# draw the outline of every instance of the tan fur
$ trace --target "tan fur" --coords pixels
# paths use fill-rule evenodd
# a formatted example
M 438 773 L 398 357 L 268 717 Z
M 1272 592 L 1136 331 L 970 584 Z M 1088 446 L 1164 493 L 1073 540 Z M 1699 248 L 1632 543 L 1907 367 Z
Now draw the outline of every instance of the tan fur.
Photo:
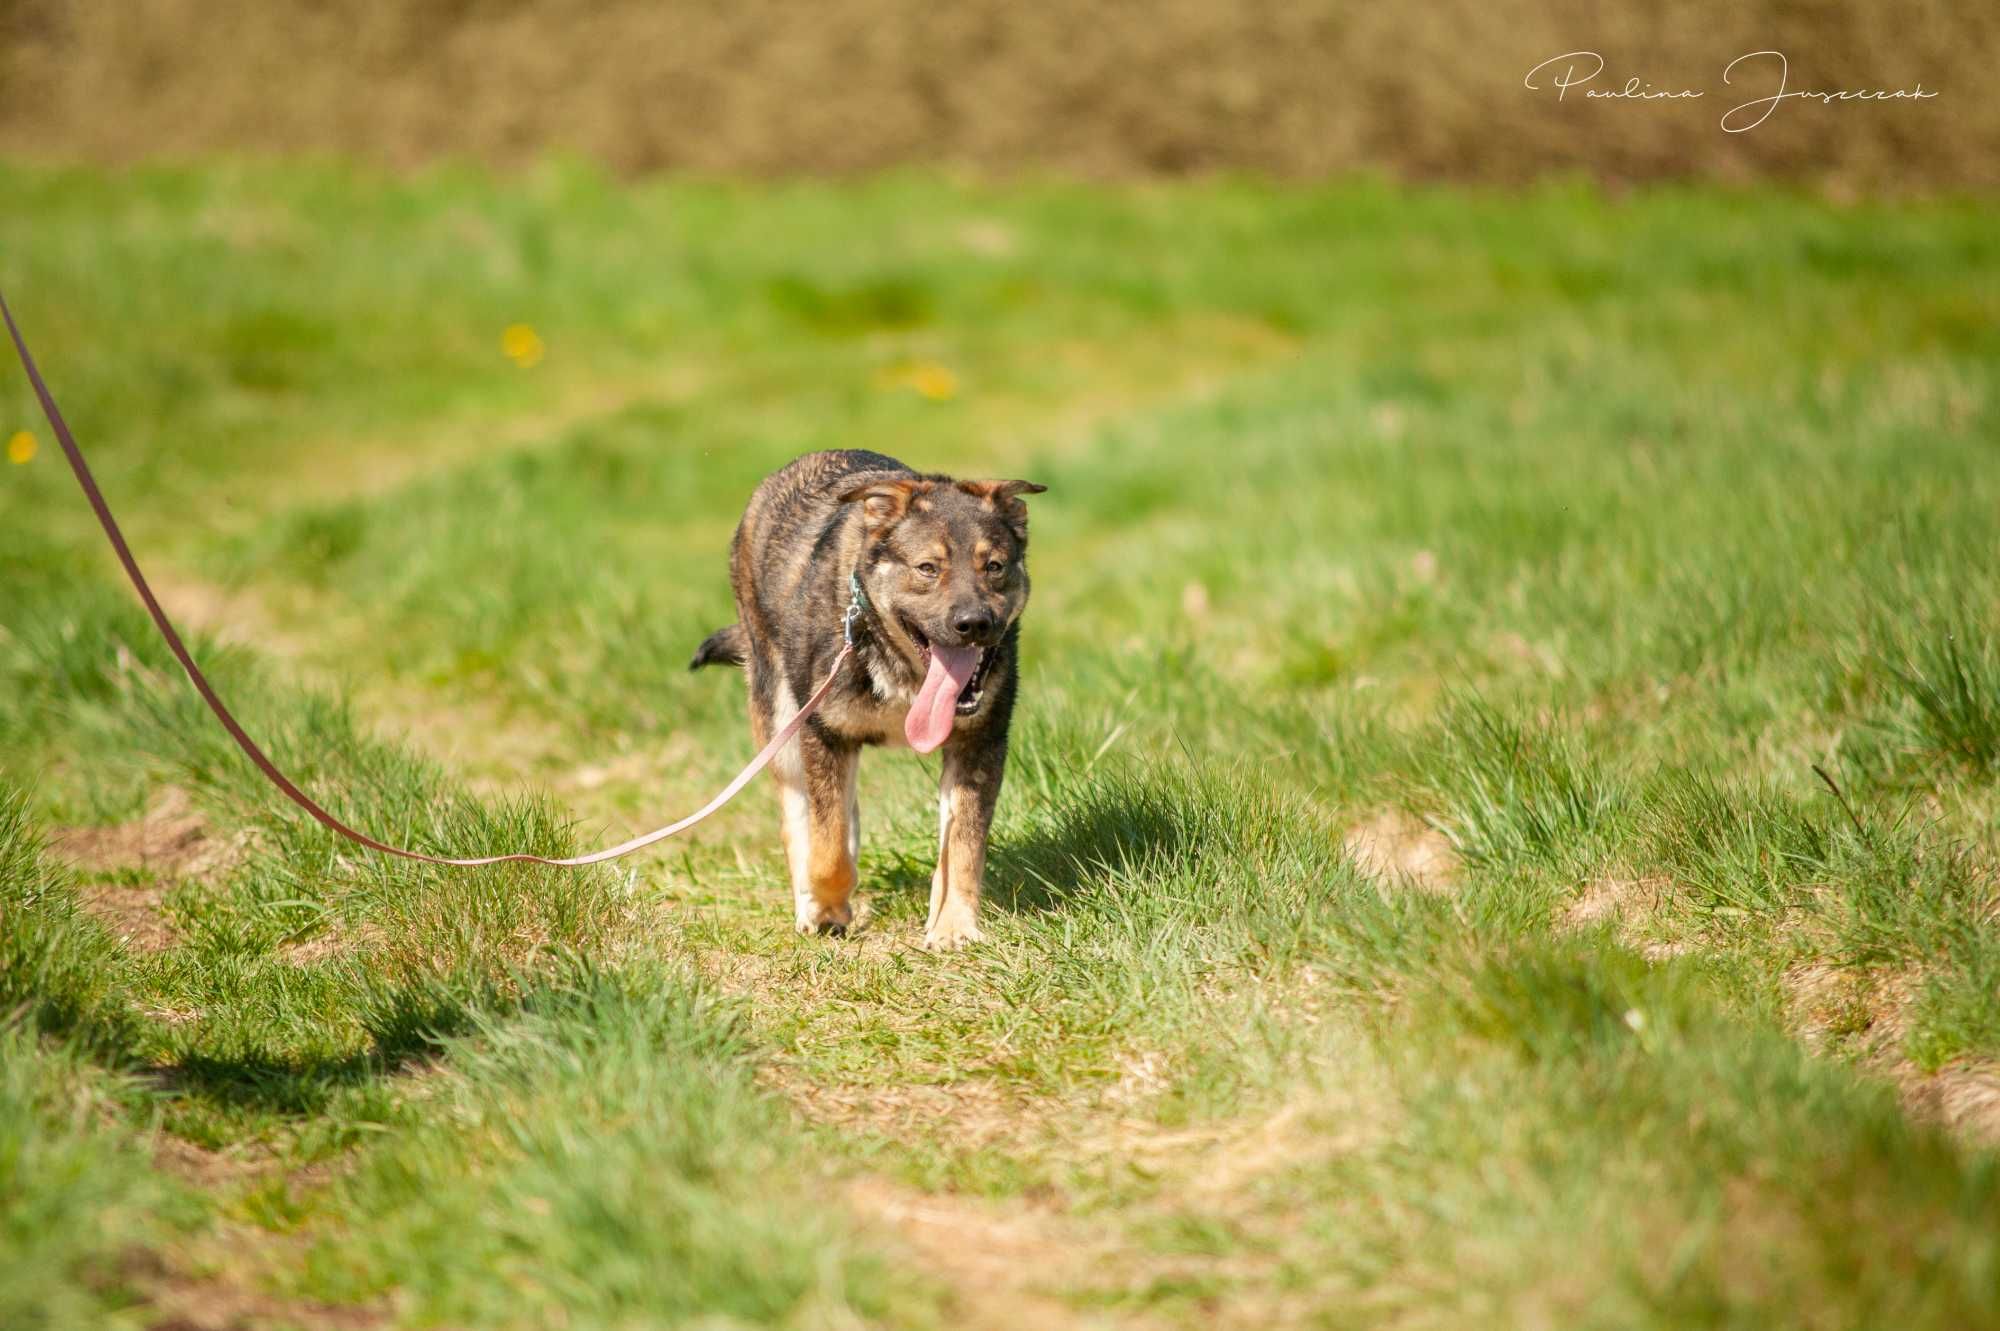
M 939 863 L 934 871 L 931 901 L 925 936 L 926 947 L 948 949 L 983 941 L 977 918 L 983 883 L 992 801 L 982 789 L 981 774 L 948 753 L 941 781 Z

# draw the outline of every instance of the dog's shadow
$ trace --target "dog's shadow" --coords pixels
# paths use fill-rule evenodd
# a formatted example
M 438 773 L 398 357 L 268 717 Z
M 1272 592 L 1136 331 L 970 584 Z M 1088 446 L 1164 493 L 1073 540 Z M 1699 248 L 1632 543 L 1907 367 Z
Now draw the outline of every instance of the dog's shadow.
M 1014 913 L 1061 911 L 1112 878 L 1143 868 L 1157 873 L 1191 857 L 1197 849 L 1188 831 L 1188 821 L 1166 793 L 1142 783 L 1114 782 L 1054 807 L 1032 810 L 1024 825 L 996 826 L 989 849 L 983 897 L 988 906 Z M 929 899 L 935 854 L 900 852 L 876 866 L 872 875 L 878 891 L 892 899 L 914 898 L 921 914 Z

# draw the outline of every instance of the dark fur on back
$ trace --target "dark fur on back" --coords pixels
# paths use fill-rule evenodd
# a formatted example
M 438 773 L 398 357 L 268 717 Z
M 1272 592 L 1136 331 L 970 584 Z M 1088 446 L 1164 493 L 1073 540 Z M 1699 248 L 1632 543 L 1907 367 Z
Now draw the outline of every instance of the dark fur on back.
M 838 450 L 805 455 L 765 480 L 753 496 L 731 544 L 731 577 L 743 630 L 750 645 L 765 647 L 776 675 L 788 681 L 794 700 L 806 697 L 829 666 L 841 642 L 839 631 L 850 595 L 848 580 L 860 557 L 862 515 L 857 506 L 841 503 L 839 496 L 866 478 L 914 477 L 916 473 L 891 457 L 862 450 Z

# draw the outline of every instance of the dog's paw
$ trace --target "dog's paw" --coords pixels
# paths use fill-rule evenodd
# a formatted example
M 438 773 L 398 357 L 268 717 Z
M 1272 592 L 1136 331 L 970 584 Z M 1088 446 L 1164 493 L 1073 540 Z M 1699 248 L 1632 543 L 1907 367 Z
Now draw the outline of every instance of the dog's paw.
M 795 929 L 804 936 L 820 935 L 844 938 L 853 922 L 853 911 L 851 903 L 842 903 L 837 906 L 825 906 L 810 902 L 800 903 L 795 919 Z
M 926 931 L 923 946 L 930 951 L 954 951 L 984 941 L 984 934 L 971 917 L 946 916 L 941 918 Z

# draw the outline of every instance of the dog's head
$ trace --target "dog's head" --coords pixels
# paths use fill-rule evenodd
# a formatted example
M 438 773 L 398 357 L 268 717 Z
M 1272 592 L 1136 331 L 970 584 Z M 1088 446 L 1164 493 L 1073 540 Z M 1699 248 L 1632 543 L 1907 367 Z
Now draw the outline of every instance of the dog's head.
M 936 477 L 897 476 L 860 485 L 841 495 L 842 501 L 860 505 L 865 536 L 858 572 L 892 650 L 918 679 L 930 679 L 935 661 L 977 660 L 972 680 L 957 679 L 958 713 L 976 710 L 985 663 L 1024 609 L 1030 588 L 1025 563 L 1029 519 L 1023 495 L 1043 492 L 1045 487 L 1021 480 L 959 481 Z

